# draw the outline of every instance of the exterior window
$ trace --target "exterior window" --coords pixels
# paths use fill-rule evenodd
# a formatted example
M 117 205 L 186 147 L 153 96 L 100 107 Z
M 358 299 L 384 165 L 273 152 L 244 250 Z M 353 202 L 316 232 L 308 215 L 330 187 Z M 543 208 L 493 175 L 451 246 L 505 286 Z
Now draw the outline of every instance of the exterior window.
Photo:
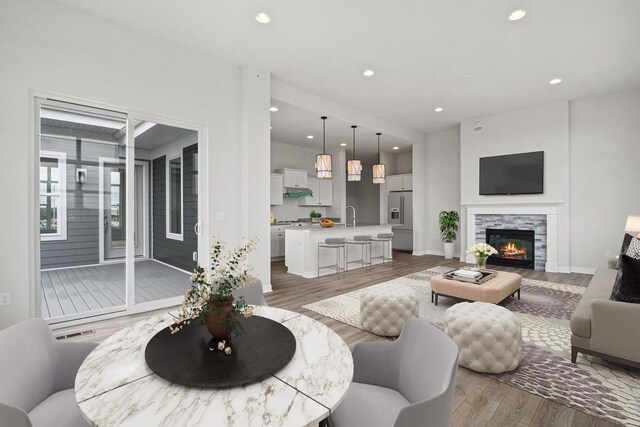
M 169 158 L 167 162 L 167 238 L 183 240 L 183 211 L 182 207 L 183 191 L 182 156 Z
M 40 228 L 41 240 L 66 240 L 66 155 L 63 153 L 41 151 L 39 178 L 39 194 Z

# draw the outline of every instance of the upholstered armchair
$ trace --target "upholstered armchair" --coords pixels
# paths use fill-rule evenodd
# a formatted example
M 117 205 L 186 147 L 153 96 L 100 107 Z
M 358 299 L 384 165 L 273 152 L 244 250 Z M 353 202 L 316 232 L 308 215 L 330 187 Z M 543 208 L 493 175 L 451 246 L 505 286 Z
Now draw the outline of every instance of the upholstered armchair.
M 449 426 L 452 411 L 458 358 L 458 347 L 449 337 L 427 322 L 412 317 L 405 325 L 399 338 L 392 342 L 370 343 L 358 343 L 353 351 L 354 365 L 354 378 L 346 397 L 329 418 L 329 425 L 333 427 L 415 427 L 419 426 L 440 427 Z
M 80 342 L 60 342 L 54 339 L 46 322 L 41 319 L 31 319 L 0 331 L 0 426 L 23 427 L 57 426 L 64 427 L 88 426 L 75 401 L 74 385 L 76 374 L 85 357 L 95 348 L 96 344 Z
M 262 284 L 260 280 L 256 280 L 255 282 L 247 286 L 241 288 L 233 292 L 233 296 L 236 298 L 242 296 L 247 304 L 257 305 L 268 306 L 264 296 Z

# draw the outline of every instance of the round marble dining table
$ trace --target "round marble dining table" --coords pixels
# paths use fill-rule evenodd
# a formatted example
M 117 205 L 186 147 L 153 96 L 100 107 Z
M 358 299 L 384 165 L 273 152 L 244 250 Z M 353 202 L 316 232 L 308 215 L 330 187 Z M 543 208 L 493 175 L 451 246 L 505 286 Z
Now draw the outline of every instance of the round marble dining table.
M 255 306 L 254 314 L 280 322 L 292 332 L 296 340 L 296 351 L 291 361 L 282 369 L 260 382 L 241 387 L 222 389 L 204 389 L 181 386 L 167 381 L 153 373 L 147 366 L 145 360 L 145 347 L 149 340 L 158 332 L 173 323 L 174 317 L 172 313 L 151 317 L 119 331 L 100 344 L 85 360 L 79 370 L 75 382 L 76 400 L 86 420 L 94 426 L 172 426 L 299 426 L 316 425 L 341 403 L 353 378 L 353 360 L 347 344 L 333 331 L 321 323 L 301 314 L 271 307 Z

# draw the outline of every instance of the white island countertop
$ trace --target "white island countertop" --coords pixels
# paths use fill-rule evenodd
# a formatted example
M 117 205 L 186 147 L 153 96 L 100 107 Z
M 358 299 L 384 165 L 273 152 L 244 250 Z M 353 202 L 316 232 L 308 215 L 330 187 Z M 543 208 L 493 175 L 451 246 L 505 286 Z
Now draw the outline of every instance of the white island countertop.
M 388 224 L 381 225 L 368 225 L 353 227 L 347 227 L 341 224 L 330 228 L 323 228 L 318 225 L 286 228 L 285 233 L 285 264 L 289 272 L 307 278 L 313 278 L 318 277 L 318 243 L 323 242 L 328 238 L 344 238 L 351 241 L 355 236 L 366 235 L 374 237 L 381 233 L 392 233 L 392 226 Z M 348 252 L 349 270 L 360 268 L 359 260 L 362 256 L 362 249 L 353 245 L 348 245 Z M 336 264 L 336 251 L 329 249 L 322 249 L 319 258 L 321 266 Z M 382 242 L 372 242 L 371 256 L 378 257 L 382 255 L 383 247 Z M 320 269 L 320 275 L 334 274 L 335 270 L 327 269 Z M 390 243 L 387 247 L 386 257 L 391 258 L 392 254 Z M 383 259 L 373 259 L 373 264 L 381 263 Z

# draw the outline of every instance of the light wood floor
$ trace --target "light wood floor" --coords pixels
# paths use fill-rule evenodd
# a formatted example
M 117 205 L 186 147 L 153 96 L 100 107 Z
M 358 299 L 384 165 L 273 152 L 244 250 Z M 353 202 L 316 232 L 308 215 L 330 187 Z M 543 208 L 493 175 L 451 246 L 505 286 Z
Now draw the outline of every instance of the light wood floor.
M 461 367 L 458 371 L 452 425 L 464 427 L 471 426 L 563 426 L 580 427 L 584 426 L 605 427 L 614 424 L 523 391 Z M 440 265 L 455 266 L 461 265 L 455 261 L 447 261 L 438 256 L 426 256 L 416 257 L 400 252 L 394 254 L 394 261 L 383 265 L 374 266 L 370 272 L 355 270 L 348 273 L 346 278 L 338 280 L 335 276 L 326 276 L 315 279 L 306 279 L 286 273 L 283 261 L 272 263 L 272 292 L 265 297 L 269 305 L 301 313 L 320 321 L 338 333 L 352 349 L 358 342 L 383 341 L 380 337 L 302 308 L 306 304 Z M 79 330 L 94 329 L 96 333 L 75 338 L 88 341 L 100 341 L 119 329 L 151 314 L 138 315 L 100 322 L 85 326 L 56 331 L 57 335 Z M 514 271 L 533 279 L 586 286 L 592 276 L 579 274 L 548 273 L 537 271 L 496 267 L 501 270 Z

